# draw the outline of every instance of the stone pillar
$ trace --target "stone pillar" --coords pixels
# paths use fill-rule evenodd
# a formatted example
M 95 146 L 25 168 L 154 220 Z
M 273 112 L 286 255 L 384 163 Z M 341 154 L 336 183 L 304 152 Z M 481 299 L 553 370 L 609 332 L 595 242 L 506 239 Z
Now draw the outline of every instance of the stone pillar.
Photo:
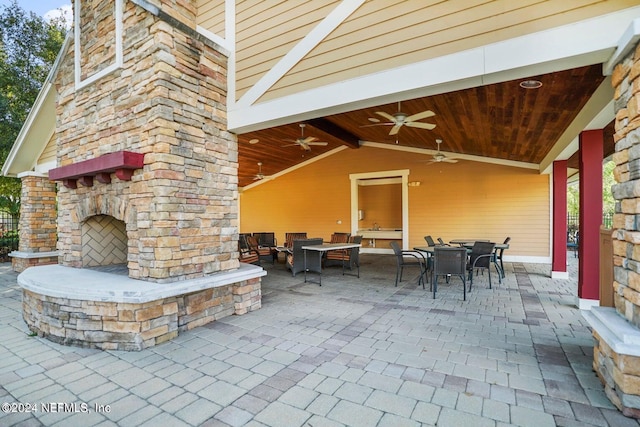
M 553 237 L 552 266 L 552 278 L 568 279 L 567 266 L 567 251 L 566 247 L 567 229 L 567 160 L 562 161 L 555 161 L 553 164 Z
M 617 183 L 612 189 L 616 204 L 613 226 L 614 300 L 615 308 L 605 307 L 594 307 L 582 313 L 592 327 L 595 340 L 593 368 L 604 385 L 605 391 L 611 402 L 627 416 L 640 418 L 640 90 L 640 50 L 637 44 L 637 39 L 629 38 L 635 44 L 627 49 L 618 49 L 628 53 L 617 62 L 612 74 L 612 84 L 615 90 L 615 134 L 616 150 L 613 159 L 616 164 L 614 172 Z M 580 269 L 584 265 L 582 251 Z M 605 282 L 602 286 L 612 286 Z
M 21 202 L 19 228 L 19 249 L 10 254 L 14 271 L 21 272 L 31 266 L 59 263 L 56 249 L 57 236 L 56 225 L 57 214 L 56 207 L 56 184 L 47 178 L 35 173 L 26 173 L 20 175 L 22 183 Z

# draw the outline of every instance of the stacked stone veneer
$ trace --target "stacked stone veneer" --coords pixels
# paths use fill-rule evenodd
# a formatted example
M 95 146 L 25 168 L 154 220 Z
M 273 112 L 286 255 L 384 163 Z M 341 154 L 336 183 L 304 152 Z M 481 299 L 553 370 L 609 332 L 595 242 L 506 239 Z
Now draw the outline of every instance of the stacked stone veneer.
M 109 350 L 141 350 L 167 341 L 176 337 L 180 333 L 232 314 L 243 314 L 261 308 L 260 279 L 256 278 L 226 286 L 218 287 L 144 303 L 104 302 L 46 296 L 25 289 L 23 293 L 23 315 L 30 329 L 38 335 L 62 344 Z
M 59 166 L 65 166 L 123 150 L 144 154 L 144 167 L 134 172 L 131 181 L 121 181 L 112 173 L 110 183 L 93 182 L 92 186 L 78 185 L 76 190 L 59 185 L 58 247 L 63 265 L 82 268 L 82 223 L 92 215 L 110 215 L 126 224 L 129 277 L 160 282 L 193 278 L 238 268 L 237 245 L 237 143 L 234 135 L 226 132 L 226 57 L 217 50 L 217 46 L 189 29 L 195 26 L 194 1 L 184 0 L 166 7 L 190 22 L 179 22 L 161 11 L 147 11 L 133 1 L 124 2 L 123 22 L 124 64 L 121 68 L 78 90 L 75 86 L 73 55 L 67 55 L 58 73 L 57 140 Z M 98 40 L 81 48 L 82 78 L 90 78 L 92 73 L 100 70 L 100 61 L 110 64 L 115 35 L 108 10 L 81 7 L 81 40 Z
M 58 185 L 58 244 L 61 266 L 46 266 L 27 270 L 17 278 L 23 289 L 23 316 L 31 331 L 57 342 L 101 349 L 140 350 L 174 338 L 178 333 L 232 314 L 243 314 L 261 308 L 260 278 L 266 273 L 258 267 L 239 265 L 237 247 L 237 140 L 226 129 L 226 58 L 217 46 L 195 32 L 195 0 L 123 0 L 123 65 L 114 69 L 117 35 L 113 2 L 80 3 L 80 76 L 84 83 L 76 86 L 74 70 L 74 45 L 69 46 L 55 81 L 58 93 L 56 131 L 58 167 L 82 163 L 121 150 L 144 154 L 144 166 L 134 171 L 129 181 L 125 174 L 111 173 L 109 177 L 82 176 L 75 185 Z M 107 264 L 126 260 L 129 277 L 125 285 L 114 275 L 86 278 L 86 266 Z M 30 188 L 32 180 L 23 179 L 23 184 L 34 213 L 44 204 L 45 196 Z M 103 237 L 116 230 L 125 236 L 112 242 L 112 256 L 107 256 Z M 29 221 L 30 234 L 37 230 L 36 214 Z M 81 271 L 86 280 L 69 279 Z M 56 198 L 49 185 L 51 202 Z M 48 273 L 50 268 L 67 270 Z M 133 301 L 126 294 L 139 295 Z
M 15 271 L 20 272 L 31 266 L 59 263 L 57 255 L 53 255 L 56 249 L 57 239 L 57 230 L 55 219 L 57 215 L 56 206 L 56 185 L 47 178 L 33 174 L 27 174 L 21 178 L 21 213 L 19 223 L 19 255 L 12 256 L 12 267 Z
M 636 48 L 616 66 L 612 75 L 612 83 L 615 89 L 615 106 L 616 114 L 615 131 L 616 151 L 613 157 L 616 164 L 614 172 L 617 183 L 612 190 L 617 201 L 613 224 L 614 278 L 613 282 L 615 310 L 611 315 L 615 318 L 607 323 L 614 324 L 613 329 L 595 328 L 593 333 L 596 343 L 594 349 L 594 369 L 603 383 L 608 397 L 627 416 L 640 417 L 640 360 L 639 345 L 635 350 L 626 344 L 626 340 L 614 336 L 629 337 L 640 332 L 640 90 L 640 49 Z M 599 312 L 604 312 L 607 308 L 602 308 Z M 624 318 L 616 321 L 615 317 Z

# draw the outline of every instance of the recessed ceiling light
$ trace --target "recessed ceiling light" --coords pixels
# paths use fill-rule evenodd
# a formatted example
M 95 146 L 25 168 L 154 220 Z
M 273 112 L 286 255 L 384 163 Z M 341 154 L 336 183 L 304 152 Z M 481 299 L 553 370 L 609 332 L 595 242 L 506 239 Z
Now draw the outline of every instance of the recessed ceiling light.
M 369 117 L 368 120 L 371 122 L 375 123 L 379 123 L 381 121 L 378 119 L 373 117 Z
M 253 144 L 257 144 L 259 141 L 259 139 L 252 139 L 248 141 L 250 142 L 248 143 Z
M 527 89 L 534 89 L 539 88 L 542 86 L 542 82 L 535 80 L 526 80 L 519 83 L 520 87 Z

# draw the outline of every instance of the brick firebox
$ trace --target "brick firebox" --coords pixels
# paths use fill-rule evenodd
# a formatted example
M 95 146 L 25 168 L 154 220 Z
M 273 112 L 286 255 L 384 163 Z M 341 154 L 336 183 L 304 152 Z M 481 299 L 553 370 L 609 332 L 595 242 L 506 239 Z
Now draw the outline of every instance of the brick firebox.
M 173 338 L 177 333 L 230 314 L 242 314 L 260 308 L 260 279 L 265 273 L 260 267 L 240 265 L 237 250 L 238 230 L 237 191 L 237 140 L 226 128 L 226 57 L 224 50 L 195 31 L 195 0 L 116 1 L 91 4 L 81 1 L 74 41 L 68 44 L 55 78 L 57 92 L 56 117 L 57 166 L 48 176 L 58 182 L 57 248 L 61 265 L 29 268 L 18 279 L 24 291 L 24 317 L 31 330 L 56 342 L 98 348 L 141 349 Z M 127 280 L 102 274 L 87 276 L 82 269 L 88 263 L 83 242 L 97 242 L 81 233 L 86 229 L 100 237 L 99 224 L 108 224 L 125 237 L 114 245 L 120 255 L 112 257 L 91 257 L 91 261 L 126 259 Z M 66 280 L 51 280 L 50 268 L 56 267 L 55 274 Z M 25 186 L 32 181 L 22 179 Z

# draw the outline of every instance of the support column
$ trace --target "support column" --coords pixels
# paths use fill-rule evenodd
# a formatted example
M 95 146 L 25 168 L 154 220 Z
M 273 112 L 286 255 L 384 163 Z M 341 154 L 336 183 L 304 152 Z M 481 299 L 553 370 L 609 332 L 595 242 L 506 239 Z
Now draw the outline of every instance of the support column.
M 58 254 L 56 250 L 57 234 L 56 184 L 40 174 L 28 172 L 20 175 L 22 182 L 21 201 L 19 227 L 19 250 L 9 253 L 12 258 L 12 267 L 14 271 L 21 272 L 32 266 L 58 263 Z
M 555 161 L 553 164 L 553 219 L 552 252 L 552 269 L 551 278 L 568 279 L 567 264 L 567 251 L 566 247 L 567 231 L 567 160 Z
M 599 231 L 602 220 L 602 171 L 603 149 L 603 129 L 584 131 L 580 134 L 579 142 L 580 182 L 579 245 L 578 249 L 579 261 L 578 296 L 580 300 L 579 305 L 582 310 L 599 305 L 599 266 L 600 262 L 599 255 Z

